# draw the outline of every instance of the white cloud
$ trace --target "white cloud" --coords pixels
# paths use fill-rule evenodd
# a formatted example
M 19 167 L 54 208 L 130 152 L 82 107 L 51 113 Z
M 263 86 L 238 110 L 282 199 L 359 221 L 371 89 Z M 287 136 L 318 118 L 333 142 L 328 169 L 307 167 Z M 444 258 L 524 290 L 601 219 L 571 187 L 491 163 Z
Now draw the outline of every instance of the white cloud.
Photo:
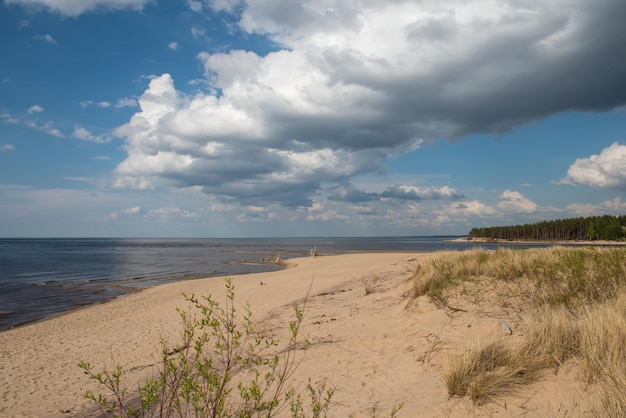
M 102 144 L 110 141 L 110 138 L 102 135 L 95 136 L 85 128 L 78 126 L 76 126 L 71 136 L 74 138 L 86 141 Z
M 65 137 L 59 129 L 55 127 L 52 121 L 48 121 L 43 123 L 35 119 L 18 119 L 17 123 L 22 124 L 34 130 L 46 133 L 52 136 L 56 137 L 61 138 Z
M 470 216 L 477 216 L 484 217 L 493 215 L 497 212 L 494 208 L 490 207 L 479 201 L 473 200 L 475 201 L 466 201 L 461 203 L 457 203 L 446 206 L 446 213 L 457 216 L 459 215 Z
M 135 206 L 122 210 L 121 212 L 125 214 L 137 214 L 141 212 L 141 208 L 139 206 Z
M 177 50 L 179 48 L 179 44 L 176 42 L 171 42 L 168 44 L 168 48 L 173 51 Z
M 568 170 L 567 176 L 558 183 L 562 184 L 577 185 L 582 185 L 596 188 L 626 189 L 626 145 L 621 145 L 616 142 L 604 150 L 598 155 L 593 155 L 587 158 L 578 159 L 572 164 Z
M 25 126 L 31 129 L 51 135 L 60 138 L 64 137 L 63 133 L 59 129 L 55 127 L 52 121 L 42 122 L 35 118 L 20 116 L 14 116 L 8 113 L 0 114 L 0 118 L 5 123 Z M 37 105 L 34 105 L 27 111 L 29 116 L 35 113 L 43 112 L 43 108 Z
M 0 152 L 10 152 L 15 150 L 15 146 L 12 144 L 2 144 L 4 145 L 0 146 Z
M 428 226 L 439 228 L 445 228 L 455 225 L 457 230 L 459 225 L 466 225 L 468 230 L 470 225 L 483 224 L 485 219 L 491 219 L 499 213 L 496 209 L 481 202 L 476 200 L 467 201 L 451 203 L 447 203 L 442 206 L 427 210 L 423 216 Z
M 38 105 L 33 105 L 27 110 L 28 114 L 39 113 L 44 111 L 44 108 Z
M 622 202 L 621 197 L 617 197 L 612 200 L 605 201 L 598 204 L 586 203 L 576 203 L 568 205 L 565 209 L 575 217 L 585 217 L 603 215 L 611 214 L 612 215 L 621 215 L 626 213 L 626 202 Z
M 140 10 L 152 0 L 6 0 L 6 4 L 17 4 L 25 6 L 33 6 L 40 7 L 68 16 L 77 16 L 86 12 L 104 10 L 116 10 L 127 9 Z
M 203 8 L 202 1 L 200 0 L 187 0 L 187 3 L 190 9 L 195 12 L 201 12 Z
M 334 188 L 331 192 L 329 199 L 335 201 L 339 201 L 355 203 L 378 201 L 382 199 L 392 199 L 406 201 L 441 200 L 458 200 L 466 198 L 461 192 L 448 186 L 430 186 L 422 187 L 400 184 L 396 184 L 391 186 L 387 186 L 385 190 L 381 192 L 366 191 L 343 186 Z
M 51 127 L 48 129 L 43 130 L 50 135 L 59 138 L 64 138 L 65 136 L 59 129 L 52 127 Z
M 131 107 L 137 107 L 138 105 L 137 101 L 133 98 L 121 98 L 119 99 L 118 99 L 115 105 L 116 108 Z
M 212 10 L 216 12 L 224 11 L 228 12 L 232 12 L 236 7 L 242 5 L 243 0 L 187 0 L 187 3 L 190 9 L 195 12 L 202 12 L 205 7 Z
M 84 108 L 86 108 L 93 105 L 100 108 L 108 108 L 112 106 L 111 102 L 107 101 L 100 101 L 96 102 L 92 100 L 86 100 L 80 102 L 80 106 Z
M 426 199 L 431 200 L 438 200 L 442 199 L 449 200 L 454 200 L 464 198 L 463 194 L 453 188 L 447 186 L 437 187 L 433 186 L 427 187 L 419 187 L 403 185 L 396 185 L 390 187 L 379 195 L 382 197 L 387 198 L 395 198 L 411 200 L 422 200 Z
M 192 26 L 191 31 L 192 35 L 194 38 L 195 39 L 205 36 L 206 32 L 204 29 L 197 26 Z
M 47 34 L 37 34 L 33 37 L 36 39 L 43 41 L 47 43 L 54 44 L 58 44 L 58 43 L 51 35 Z
M 268 207 L 262 207 L 249 205 L 242 208 L 240 213 L 236 216 L 237 222 L 260 222 L 275 221 L 278 217 L 277 213 L 273 209 Z
M 185 97 L 176 90 L 169 73 L 151 80 L 149 87 L 139 99 L 141 110 L 132 117 L 129 123 L 117 129 L 115 134 L 126 138 L 127 159 L 117 167 L 118 185 L 148 188 L 162 183 L 189 186 L 200 185 L 209 193 L 245 198 L 265 196 L 268 201 L 280 201 L 289 205 L 309 204 L 308 196 L 318 187 L 320 181 L 338 181 L 364 171 L 380 169 L 380 160 L 406 149 L 373 149 L 353 150 L 324 146 L 324 140 L 318 145 L 302 141 L 286 140 L 265 125 L 258 108 L 264 105 L 258 101 L 238 99 L 234 103 L 224 97 L 200 94 L 193 97 Z M 236 53 L 211 64 L 240 74 L 261 59 L 252 53 Z M 287 111 L 293 111 L 299 104 L 293 102 L 288 104 L 276 103 Z M 303 111 L 315 113 L 321 111 L 302 103 Z M 316 135 L 315 126 L 311 126 L 311 135 Z M 252 162 L 248 155 L 256 155 Z M 222 83 L 230 83 L 222 77 Z
M 320 202 L 314 202 L 310 207 L 306 209 L 306 221 L 320 221 L 324 222 L 337 221 L 348 221 L 351 219 L 346 215 L 338 212 L 325 206 Z
M 8 113 L 2 113 L 1 115 L 0 113 L 0 118 L 2 119 L 4 123 L 15 124 L 19 124 L 20 122 L 21 121 L 17 118 L 13 116 Z
M 169 207 L 164 207 L 150 210 L 146 215 L 149 218 L 155 218 L 162 222 L 166 223 L 171 221 L 175 219 L 192 219 L 197 218 L 201 215 L 197 212 L 192 211 L 175 206 L 167 206 Z
M 500 197 L 500 201 L 497 205 L 498 209 L 508 213 L 525 213 L 527 214 L 536 212 L 538 209 L 538 205 L 518 192 L 510 190 L 505 190 Z

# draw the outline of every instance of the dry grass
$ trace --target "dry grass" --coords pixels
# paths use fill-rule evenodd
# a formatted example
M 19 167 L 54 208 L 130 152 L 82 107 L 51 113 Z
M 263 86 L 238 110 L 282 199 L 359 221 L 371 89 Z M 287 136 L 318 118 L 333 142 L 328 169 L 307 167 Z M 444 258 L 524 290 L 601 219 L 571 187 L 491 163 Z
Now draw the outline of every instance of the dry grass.
M 536 363 L 524 358 L 501 342 L 493 342 L 485 344 L 478 344 L 474 347 L 467 350 L 459 356 L 449 358 L 444 368 L 444 379 L 450 396 L 463 396 L 468 395 L 476 404 L 481 405 L 487 401 L 498 396 L 515 391 L 519 387 L 535 379 L 540 369 Z
M 474 281 L 487 277 L 504 282 L 531 282 L 533 290 L 532 299 L 537 306 L 546 304 L 554 306 L 558 305 L 573 306 L 582 302 L 588 304 L 602 302 L 615 297 L 618 290 L 626 284 L 626 251 L 622 248 L 573 248 L 556 247 L 547 249 L 527 249 L 523 250 L 501 249 L 496 251 L 474 250 L 459 252 L 442 252 L 418 265 L 414 278 L 413 295 L 417 297 L 426 294 L 436 301 L 445 299 L 447 290 L 451 289 L 463 282 Z
M 522 357 L 534 358 L 544 367 L 558 367 L 573 356 L 579 355 L 581 349 L 580 345 L 581 331 L 577 316 L 563 307 L 544 307 L 538 309 L 524 321 L 522 326 L 525 336 L 524 341 L 518 349 Z
M 361 282 L 363 283 L 365 290 L 365 295 L 368 295 L 379 292 L 381 289 L 381 277 L 372 274 L 362 277 Z
M 589 381 L 597 381 L 602 385 L 604 394 L 601 404 L 608 416 L 626 416 L 626 291 L 623 291 L 616 300 L 594 307 L 587 307 L 580 319 L 581 335 L 580 342 L 583 362 Z
M 543 370 L 553 369 L 556 373 L 562 364 L 574 358 L 582 365 L 588 383 L 598 383 L 603 390 L 602 399 L 598 399 L 599 409 L 605 416 L 626 416 L 626 251 L 622 248 L 552 248 L 548 249 L 486 251 L 474 250 L 460 253 L 446 252 L 426 261 L 419 266 L 414 277 L 414 296 L 428 295 L 435 301 L 446 303 L 454 288 L 469 282 L 519 282 L 522 287 L 531 291 L 527 299 L 533 311 L 521 324 L 525 340 L 516 346 L 508 346 L 499 341 L 477 345 L 449 359 L 444 371 L 444 378 L 450 396 L 468 396 L 478 405 L 495 397 L 513 392 L 521 386 L 539 379 Z M 501 298 L 516 297 L 501 293 Z M 481 289 L 467 285 L 464 289 Z

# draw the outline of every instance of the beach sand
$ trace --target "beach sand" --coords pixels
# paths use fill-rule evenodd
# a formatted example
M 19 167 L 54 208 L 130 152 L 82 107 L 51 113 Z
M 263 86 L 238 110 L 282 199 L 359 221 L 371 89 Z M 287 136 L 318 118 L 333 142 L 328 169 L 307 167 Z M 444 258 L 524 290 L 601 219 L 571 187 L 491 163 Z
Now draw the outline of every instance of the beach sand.
M 372 406 L 377 403 L 379 416 L 388 416 L 393 406 L 404 403 L 397 417 L 530 416 L 583 416 L 585 400 L 590 396 L 576 379 L 576 367 L 566 367 L 556 376 L 549 376 L 513 397 L 502 398 L 479 407 L 467 399 L 449 398 L 442 377 L 442 367 L 447 357 L 481 339 L 516 338 L 520 336 L 503 336 L 499 324 L 502 319 L 513 325 L 520 317 L 505 317 L 502 313 L 449 311 L 437 307 L 425 297 L 412 301 L 405 296 L 412 287 L 409 281 L 419 259 L 431 256 L 424 253 L 368 253 L 293 259 L 289 268 L 276 272 L 233 277 L 236 300 L 241 303 L 249 302 L 259 328 L 279 337 L 288 335 L 288 322 L 293 319 L 293 303 L 301 303 L 312 283 L 301 332 L 309 338 L 311 344 L 293 378 L 293 383 L 304 395 L 307 381 L 324 382 L 335 389 L 329 417 L 370 417 Z M 187 306 L 181 294 L 214 295 L 219 301 L 224 299 L 224 280 L 214 278 L 179 282 L 155 287 L 43 321 L 0 333 L 0 417 L 71 417 L 94 416 L 94 405 L 82 397 L 85 390 L 98 388 L 76 365 L 86 360 L 97 370 L 120 363 L 130 370 L 125 379 L 129 388 L 151 375 L 160 358 L 160 338 L 164 336 L 174 343 L 178 337 L 181 320 L 175 308 Z

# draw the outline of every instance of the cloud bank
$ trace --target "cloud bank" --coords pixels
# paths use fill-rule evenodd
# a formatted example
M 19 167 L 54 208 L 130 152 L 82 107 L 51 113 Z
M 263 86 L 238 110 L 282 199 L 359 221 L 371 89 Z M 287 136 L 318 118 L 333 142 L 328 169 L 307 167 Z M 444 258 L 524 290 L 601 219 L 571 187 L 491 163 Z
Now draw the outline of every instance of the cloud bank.
M 338 0 L 300 3 L 287 0 L 233 2 L 225 1 L 188 1 L 191 10 L 200 13 L 222 12 L 234 14 L 243 33 L 263 35 L 281 48 L 262 57 L 251 51 L 233 50 L 224 54 L 203 52 L 198 55 L 209 89 L 190 97 L 177 90 L 169 73 L 154 78 L 138 101 L 141 109 L 115 134 L 125 139 L 128 156 L 115 170 L 118 187 L 152 188 L 164 185 L 201 188 L 205 193 L 243 201 L 275 203 L 292 207 L 310 205 L 326 183 L 342 185 L 358 174 L 383 172 L 386 159 L 415 149 L 426 142 L 447 139 L 456 140 L 473 133 L 502 133 L 518 125 L 568 110 L 603 111 L 626 103 L 626 57 L 622 51 L 626 40 L 626 27 L 618 21 L 626 14 L 626 2 L 610 0 L 592 4 L 583 0 L 531 1 L 452 1 L 443 6 L 434 1 L 355 2 Z M 379 196 L 406 199 L 460 199 L 458 191 L 424 193 L 398 184 Z M 531 205 L 510 194 L 502 207 L 533 209 Z M 366 201 L 374 196 L 353 193 L 344 199 Z

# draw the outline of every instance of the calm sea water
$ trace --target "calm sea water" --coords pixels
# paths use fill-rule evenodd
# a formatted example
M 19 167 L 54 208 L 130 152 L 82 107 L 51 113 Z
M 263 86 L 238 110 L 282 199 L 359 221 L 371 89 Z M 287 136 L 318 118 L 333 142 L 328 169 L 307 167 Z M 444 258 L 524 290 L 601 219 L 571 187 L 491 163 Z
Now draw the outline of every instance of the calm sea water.
M 433 251 L 446 249 L 461 250 L 473 247 L 479 244 L 448 242 L 451 237 L 378 237 L 372 238 L 197 239 L 0 239 L 0 331 L 22 324 L 38 320 L 82 306 L 105 301 L 137 289 L 167 282 L 205 277 L 219 277 L 276 270 L 276 264 L 264 262 L 265 258 L 274 258 L 279 255 L 285 258 L 308 256 L 313 247 L 323 256 L 348 252 L 379 251 Z

